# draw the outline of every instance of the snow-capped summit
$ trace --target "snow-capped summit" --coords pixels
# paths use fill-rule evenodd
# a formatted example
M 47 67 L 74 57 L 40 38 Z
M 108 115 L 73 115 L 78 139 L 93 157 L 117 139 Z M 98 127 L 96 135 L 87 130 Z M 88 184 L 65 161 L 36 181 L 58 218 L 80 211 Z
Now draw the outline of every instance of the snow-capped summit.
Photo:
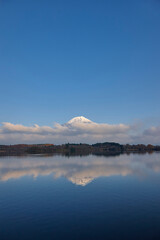
M 82 116 L 77 116 L 79 117 L 72 118 L 69 122 L 68 120 L 68 124 L 81 123 L 92 123 L 92 121 Z

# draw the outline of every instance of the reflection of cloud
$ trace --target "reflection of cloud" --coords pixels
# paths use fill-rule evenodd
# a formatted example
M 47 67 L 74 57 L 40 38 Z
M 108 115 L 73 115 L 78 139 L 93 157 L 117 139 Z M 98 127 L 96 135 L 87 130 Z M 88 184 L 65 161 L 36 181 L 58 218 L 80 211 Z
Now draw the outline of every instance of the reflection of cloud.
M 102 176 L 107 177 L 118 175 L 124 176 L 131 175 L 135 175 L 142 176 L 146 175 L 150 171 L 160 172 L 160 162 L 159 160 L 160 154 L 156 153 L 151 155 L 145 154 L 147 155 L 122 155 L 114 157 L 103 157 L 89 156 L 81 158 L 82 157 L 75 157 L 67 158 L 62 156 L 46 157 L 33 157 L 29 156 L 25 157 L 6 157 L 0 158 L 0 181 L 6 181 L 10 179 L 17 179 L 24 176 L 32 176 L 35 178 L 38 176 L 45 176 L 53 174 L 54 178 L 65 177 L 70 181 L 75 184 L 84 186 L 90 182 L 94 179 Z

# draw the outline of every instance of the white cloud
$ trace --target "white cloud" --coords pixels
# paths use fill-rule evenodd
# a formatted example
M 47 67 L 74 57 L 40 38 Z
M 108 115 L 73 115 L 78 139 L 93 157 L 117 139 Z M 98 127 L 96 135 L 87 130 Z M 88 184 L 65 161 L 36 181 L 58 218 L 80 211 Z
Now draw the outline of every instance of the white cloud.
M 151 144 L 160 145 L 160 126 L 153 126 L 149 128 L 144 130 L 142 133 L 142 134 L 137 135 L 133 137 L 133 140 L 136 142 L 142 142 L 146 144 L 151 143 Z
M 83 117 L 78 117 L 73 119 L 67 123 L 63 124 L 55 123 L 53 127 L 47 126 L 40 126 L 36 124 L 32 126 L 26 126 L 19 124 L 14 124 L 7 122 L 3 122 L 0 128 L 0 143 L 3 144 L 26 143 L 54 143 L 56 144 L 70 142 L 77 142 L 94 143 L 98 141 L 113 141 L 121 143 L 152 143 L 156 144 L 160 143 L 160 127 L 152 127 L 144 131 L 140 134 L 138 129 L 133 125 L 119 124 L 113 124 L 115 125 L 104 123 L 100 124 L 91 121 Z

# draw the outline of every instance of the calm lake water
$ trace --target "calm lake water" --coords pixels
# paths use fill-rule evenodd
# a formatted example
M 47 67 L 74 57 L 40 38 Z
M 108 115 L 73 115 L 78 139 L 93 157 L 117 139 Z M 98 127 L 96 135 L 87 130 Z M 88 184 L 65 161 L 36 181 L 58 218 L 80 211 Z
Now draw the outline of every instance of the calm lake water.
M 43 240 L 52 239 L 85 239 L 90 240 L 95 239 L 99 240 L 104 239 L 123 239 L 146 240 L 160 239 L 160 153 L 155 153 L 142 155 L 135 154 L 110 157 L 100 156 L 72 157 L 54 156 L 34 155 L 22 157 L 0 157 L 0 240 L 21 239 L 45 239 Z

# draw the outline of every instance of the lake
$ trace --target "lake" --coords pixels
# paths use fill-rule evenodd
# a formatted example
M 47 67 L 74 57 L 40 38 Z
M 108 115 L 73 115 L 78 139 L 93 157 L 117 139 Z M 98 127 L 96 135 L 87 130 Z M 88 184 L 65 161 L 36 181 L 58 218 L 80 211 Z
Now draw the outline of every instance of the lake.
M 28 239 L 52 239 L 56 240 L 63 239 L 85 239 L 90 240 L 95 239 L 99 240 L 108 239 L 135 239 L 146 240 L 160 239 L 160 153 L 155 153 L 151 154 L 135 154 L 106 157 L 107 156 L 97 156 L 91 155 L 82 157 L 78 156 L 71 157 L 59 156 L 35 155 L 11 157 L 0 157 L 0 240 L 7 239 Z

